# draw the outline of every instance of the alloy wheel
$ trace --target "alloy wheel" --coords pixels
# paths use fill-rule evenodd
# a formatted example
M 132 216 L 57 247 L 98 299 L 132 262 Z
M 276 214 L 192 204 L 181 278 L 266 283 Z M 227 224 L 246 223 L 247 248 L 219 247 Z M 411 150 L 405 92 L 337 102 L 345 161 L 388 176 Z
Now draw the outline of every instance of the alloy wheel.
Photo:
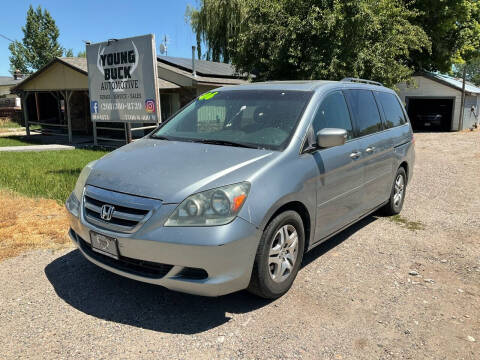
M 283 226 L 276 232 L 269 251 L 269 259 L 268 263 L 269 269 L 269 273 L 273 281 L 278 283 L 282 282 L 288 278 L 292 272 L 297 259 L 298 249 L 298 235 L 297 231 L 293 225 L 288 224 Z
M 396 179 L 395 181 L 394 188 L 393 202 L 395 207 L 397 207 L 400 205 L 404 195 L 405 184 L 403 175 L 399 174 Z

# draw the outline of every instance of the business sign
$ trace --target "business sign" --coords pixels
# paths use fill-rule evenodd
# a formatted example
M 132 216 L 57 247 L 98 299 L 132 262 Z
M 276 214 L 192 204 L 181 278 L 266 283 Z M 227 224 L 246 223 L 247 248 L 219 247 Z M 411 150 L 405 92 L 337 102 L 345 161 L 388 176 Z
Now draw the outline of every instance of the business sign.
M 150 34 L 142 36 L 110 40 L 102 43 L 88 44 L 86 50 L 88 73 L 91 117 L 92 121 L 119 122 L 134 122 L 147 123 L 158 122 L 160 113 L 157 80 L 157 66 L 154 35 Z

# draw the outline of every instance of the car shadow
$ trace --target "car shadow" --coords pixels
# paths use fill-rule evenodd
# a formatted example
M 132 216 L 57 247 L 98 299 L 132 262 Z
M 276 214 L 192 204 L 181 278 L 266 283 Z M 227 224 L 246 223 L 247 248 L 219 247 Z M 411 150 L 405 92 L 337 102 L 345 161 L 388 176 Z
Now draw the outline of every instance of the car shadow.
M 78 250 L 74 250 L 49 263 L 44 271 L 58 296 L 74 308 L 87 314 L 101 319 L 161 332 L 187 334 L 200 333 L 228 322 L 231 318 L 228 313 L 246 313 L 266 305 L 272 302 L 255 297 L 244 291 L 216 298 L 202 297 L 174 292 L 160 286 L 140 282 L 116 275 L 96 266 L 85 259 Z
M 78 250 L 74 250 L 49 263 L 44 270 L 47 278 L 60 298 L 76 309 L 86 314 L 106 320 L 160 332 L 180 334 L 196 334 L 217 327 L 231 320 L 230 314 L 242 314 L 258 309 L 271 303 L 273 301 L 258 298 L 244 291 L 215 298 L 190 295 L 172 291 L 162 287 L 136 281 L 116 275 L 96 266 L 85 259 Z M 357 231 L 375 220 L 374 216 L 370 216 L 321 244 L 305 255 L 302 266 L 306 266 L 344 241 Z
M 325 242 L 321 243 L 311 250 L 305 254 L 303 260 L 302 264 L 302 268 L 306 266 L 315 260 L 340 244 L 349 238 L 358 231 L 373 222 L 377 220 L 378 214 L 374 213 L 374 214 L 369 215 L 364 218 L 356 223 L 350 226 L 338 234 L 329 239 Z

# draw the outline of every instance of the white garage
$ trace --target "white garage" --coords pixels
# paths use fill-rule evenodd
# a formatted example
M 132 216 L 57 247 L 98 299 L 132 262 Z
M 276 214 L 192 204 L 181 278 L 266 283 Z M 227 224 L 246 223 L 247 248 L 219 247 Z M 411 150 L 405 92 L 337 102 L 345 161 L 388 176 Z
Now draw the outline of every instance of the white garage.
M 413 129 L 417 131 L 456 131 L 471 128 L 474 124 L 478 122 L 478 111 L 480 104 L 480 88 L 472 84 L 467 82 L 465 89 L 465 100 L 463 122 L 462 129 L 459 129 L 459 121 L 461 105 L 462 84 L 462 80 L 445 75 L 426 72 L 416 74 L 413 78 L 413 83 L 409 85 L 405 83 L 398 84 L 399 95 L 406 106 Z

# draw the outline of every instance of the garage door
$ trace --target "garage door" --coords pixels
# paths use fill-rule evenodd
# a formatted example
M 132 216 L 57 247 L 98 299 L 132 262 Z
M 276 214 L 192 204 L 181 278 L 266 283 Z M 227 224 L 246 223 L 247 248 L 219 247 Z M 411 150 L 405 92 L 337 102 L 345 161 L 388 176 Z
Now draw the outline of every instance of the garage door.
M 452 125 L 453 107 L 454 99 L 450 98 L 437 98 L 433 99 L 417 98 L 407 98 L 407 110 L 413 129 L 417 131 L 450 131 Z

